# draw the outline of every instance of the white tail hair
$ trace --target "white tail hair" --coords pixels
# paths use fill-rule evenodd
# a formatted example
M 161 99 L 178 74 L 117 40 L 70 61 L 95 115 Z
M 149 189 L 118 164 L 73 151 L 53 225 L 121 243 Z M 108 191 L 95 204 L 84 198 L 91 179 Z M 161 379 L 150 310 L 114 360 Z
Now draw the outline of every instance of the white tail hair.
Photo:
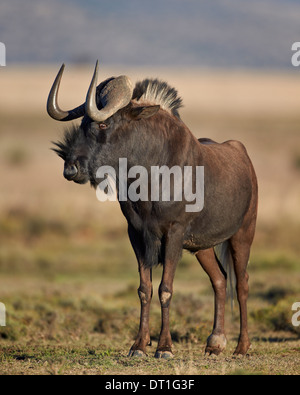
M 229 247 L 229 243 L 228 240 L 224 242 L 215 246 L 214 249 L 217 259 L 218 259 L 227 275 L 227 296 L 230 297 L 231 303 L 231 309 L 233 309 L 234 300 L 236 293 L 235 288 L 236 290 L 236 279 L 232 255 Z

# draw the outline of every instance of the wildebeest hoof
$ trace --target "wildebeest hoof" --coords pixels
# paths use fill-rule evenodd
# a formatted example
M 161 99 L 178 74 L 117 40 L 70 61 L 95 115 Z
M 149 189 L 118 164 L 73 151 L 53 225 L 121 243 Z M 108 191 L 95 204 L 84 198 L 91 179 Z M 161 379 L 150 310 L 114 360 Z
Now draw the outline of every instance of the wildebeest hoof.
M 155 356 L 155 358 L 160 359 L 170 359 L 174 357 L 173 353 L 169 351 L 156 351 Z
M 219 335 L 211 334 L 207 340 L 207 345 L 205 350 L 205 354 L 212 355 L 212 354 L 217 355 L 219 355 L 226 347 L 227 342 L 226 338 L 224 334 Z
M 252 346 L 249 341 L 245 343 L 243 343 L 238 345 L 233 355 L 235 356 L 233 357 L 241 357 L 249 355 L 247 353 L 252 347 Z
M 147 354 L 141 350 L 136 350 L 130 349 L 128 356 L 129 357 L 135 357 L 142 358 L 147 356 Z

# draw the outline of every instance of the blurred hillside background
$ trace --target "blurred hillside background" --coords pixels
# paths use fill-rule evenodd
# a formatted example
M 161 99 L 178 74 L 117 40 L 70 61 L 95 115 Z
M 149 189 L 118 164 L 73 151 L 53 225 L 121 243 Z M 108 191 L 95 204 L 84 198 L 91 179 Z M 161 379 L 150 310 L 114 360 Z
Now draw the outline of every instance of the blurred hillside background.
M 174 67 L 183 66 L 209 67 L 286 68 L 290 66 L 290 46 L 299 36 L 300 6 L 298 0 L 216 0 L 212 1 L 198 0 L 154 0 L 150 2 L 135 0 L 126 1 L 120 0 L 87 0 L 83 2 L 78 0 L 30 0 L 25 3 L 20 0 L 2 1 L 0 8 L 0 39 L 7 45 L 9 65 L 16 62 L 38 63 L 81 62 L 94 62 L 96 55 L 105 64 L 157 66 L 165 65 Z
M 292 44 L 300 41 L 300 3 L 296 0 L 154 0 L 150 2 L 134 0 L 52 0 L 8 0 L 0 3 L 0 41 L 6 45 L 6 66 L 0 68 L 0 300 L 7 307 L 7 326 L 0 329 L 0 373 L 114 373 L 118 374 L 187 373 L 299 373 L 300 332 L 291 324 L 292 304 L 300 300 L 300 103 L 299 99 L 300 69 L 291 65 Z M 184 253 L 176 275 L 172 317 L 172 334 L 178 357 L 162 368 L 159 362 L 129 362 L 125 357 L 138 330 L 139 302 L 136 291 L 139 284 L 136 261 L 126 233 L 126 223 L 116 203 L 98 203 L 95 192 L 89 187 L 68 182 L 62 177 L 63 163 L 50 149 L 52 141 L 61 139 L 66 125 L 50 119 L 46 112 L 47 95 L 60 66 L 65 61 L 66 67 L 61 85 L 59 101 L 62 108 L 73 108 L 84 101 L 96 59 L 100 59 L 100 78 L 126 74 L 135 82 L 147 77 L 158 77 L 176 88 L 183 100 L 182 119 L 197 137 L 208 137 L 220 142 L 229 139 L 238 139 L 244 143 L 257 171 L 260 193 L 258 225 L 249 268 L 250 277 L 249 322 L 253 346 L 252 357 L 238 362 L 230 359 L 238 332 L 238 307 L 227 321 L 229 347 L 224 358 L 215 362 L 203 359 L 205 341 L 212 327 L 213 294 L 207 277 L 191 255 Z M 154 297 L 152 311 L 151 332 L 155 343 L 159 334 L 160 309 L 157 294 L 161 268 L 154 270 Z

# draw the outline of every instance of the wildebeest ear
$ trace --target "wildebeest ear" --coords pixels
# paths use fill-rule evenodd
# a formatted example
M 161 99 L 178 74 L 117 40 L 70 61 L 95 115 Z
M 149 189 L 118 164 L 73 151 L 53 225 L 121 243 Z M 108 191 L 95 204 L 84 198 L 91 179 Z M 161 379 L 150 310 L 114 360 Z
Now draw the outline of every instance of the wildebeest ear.
M 154 105 L 152 106 L 146 106 L 136 107 L 131 109 L 130 114 L 133 118 L 138 120 L 144 118 L 148 118 L 154 115 L 159 111 L 160 107 L 160 105 Z

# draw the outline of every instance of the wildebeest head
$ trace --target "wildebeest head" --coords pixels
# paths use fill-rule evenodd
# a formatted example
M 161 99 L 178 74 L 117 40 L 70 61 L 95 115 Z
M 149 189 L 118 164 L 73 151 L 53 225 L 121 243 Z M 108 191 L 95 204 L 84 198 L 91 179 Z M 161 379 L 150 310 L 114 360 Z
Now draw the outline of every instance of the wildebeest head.
M 98 69 L 98 62 L 97 62 L 92 80 L 85 103 L 71 110 L 65 111 L 60 108 L 58 104 L 58 92 L 65 65 L 63 64 L 59 71 L 50 91 L 47 103 L 47 110 L 49 115 L 54 119 L 60 121 L 70 121 L 78 118 L 83 117 L 80 127 L 74 126 L 66 131 L 63 141 L 55 142 L 56 148 L 52 149 L 64 160 L 64 177 L 69 180 L 79 183 L 85 183 L 89 180 L 88 169 L 88 163 L 91 157 L 93 151 L 95 140 L 99 130 L 107 128 L 107 124 L 103 123 L 120 109 L 126 106 L 131 101 L 133 89 L 131 82 L 128 77 L 122 76 L 115 78 L 110 78 L 101 83 L 97 87 Z
M 135 101 L 130 100 L 134 97 L 138 99 L 145 87 L 138 85 L 134 91 L 131 82 L 127 76 L 122 76 L 115 78 L 110 78 L 102 82 L 97 87 L 98 69 L 98 62 L 97 62 L 92 80 L 86 98 L 86 102 L 82 104 L 74 109 L 67 111 L 60 109 L 58 102 L 58 92 L 60 83 L 64 69 L 64 64 L 60 69 L 52 87 L 48 98 L 47 107 L 48 114 L 56 120 L 63 121 L 70 121 L 83 116 L 80 126 L 74 126 L 66 130 L 63 141 L 55 143 L 56 147 L 52 149 L 64 160 L 64 177 L 69 180 L 79 183 L 85 183 L 92 179 L 94 175 L 89 174 L 89 166 L 91 159 L 98 155 L 105 144 L 110 145 L 118 139 L 115 132 L 124 121 L 137 120 L 150 117 L 158 111 L 160 107 L 159 105 L 141 106 Z M 171 90 L 170 94 L 174 96 L 176 92 Z

